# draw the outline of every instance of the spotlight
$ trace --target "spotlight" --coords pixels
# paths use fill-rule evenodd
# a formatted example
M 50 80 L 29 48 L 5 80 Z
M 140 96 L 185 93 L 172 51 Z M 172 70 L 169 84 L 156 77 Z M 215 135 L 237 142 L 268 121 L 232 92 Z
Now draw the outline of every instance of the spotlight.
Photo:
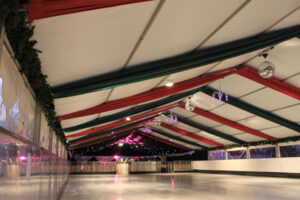
M 195 104 L 191 101 L 191 97 L 189 97 L 188 100 L 185 105 L 185 109 L 188 111 L 192 112 L 195 108 Z
M 118 146 L 121 147 L 125 144 L 123 143 L 119 143 Z
M 168 87 L 172 87 L 174 84 L 172 81 L 168 80 L 168 82 L 167 80 L 165 85 Z
M 263 62 L 259 65 L 258 70 L 259 75 L 263 78 L 270 78 L 274 75 L 275 69 L 275 67 L 273 63 L 269 61 L 265 61 Z
M 131 119 L 131 117 L 126 117 L 125 119 L 126 121 L 130 121 Z

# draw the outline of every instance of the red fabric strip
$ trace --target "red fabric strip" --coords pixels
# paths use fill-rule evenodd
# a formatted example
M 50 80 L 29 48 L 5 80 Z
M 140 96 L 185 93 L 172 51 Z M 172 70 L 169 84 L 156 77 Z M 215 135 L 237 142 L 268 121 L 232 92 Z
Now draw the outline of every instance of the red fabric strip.
M 131 120 L 130 121 L 126 121 L 122 120 L 117 122 L 111 123 L 107 125 L 102 126 L 94 128 L 84 131 L 68 136 L 65 138 L 68 139 L 75 138 L 81 136 L 88 135 L 94 133 L 103 131 L 109 129 L 119 126 L 121 126 L 130 123 L 146 118 L 157 114 L 161 112 L 164 112 L 173 108 L 179 105 L 177 105 L 177 104 L 173 106 L 169 106 L 165 108 L 160 109 L 156 111 L 147 113 L 146 114 L 142 114 L 138 116 L 131 118 Z
M 125 98 L 112 101 L 87 109 L 68 114 L 59 117 L 60 121 L 74 118 L 86 116 L 90 115 L 109 111 L 121 108 L 138 104 L 153 100 L 164 97 L 179 93 L 197 87 L 201 86 L 210 82 L 224 77 L 235 73 L 237 70 L 226 72 L 214 75 L 204 77 L 200 77 L 190 80 L 181 82 L 176 84 L 172 87 L 167 87 L 163 86 L 156 89 L 139 94 Z
M 259 137 L 264 138 L 270 141 L 276 141 L 277 139 L 273 137 L 256 130 L 253 129 L 237 123 L 226 119 L 217 115 L 216 115 L 200 109 L 199 108 L 195 108 L 193 112 L 197 114 L 215 121 L 231 127 L 242 131 Z M 183 105 L 180 105 L 178 106 L 184 109 L 185 109 Z
M 275 90 L 281 93 L 296 99 L 299 100 L 300 100 L 300 89 L 296 87 L 286 83 L 280 81 L 275 78 L 262 78 L 258 73 L 256 70 L 248 68 L 243 68 L 242 70 L 236 71 L 236 73 L 244 77 L 261 84 L 265 86 Z
M 33 20 L 62 15 L 91 10 L 104 8 L 124 5 L 128 4 L 137 3 L 148 1 L 154 1 L 152 0 L 29 0 L 28 7 L 28 15 L 29 23 L 31 24 Z
M 79 147 L 75 147 L 75 148 L 70 147 L 70 149 L 77 149 L 82 148 L 93 145 L 101 143 L 112 139 L 116 137 L 117 136 L 112 136 L 114 137 L 103 140 L 99 141 L 89 144 Z M 127 133 L 129 132 L 119 135 L 119 137 L 123 136 L 130 133 Z
M 138 126 L 141 124 L 138 124 L 133 126 L 117 131 L 113 133 L 110 133 L 103 135 L 91 138 L 79 141 L 72 143 L 72 141 L 70 141 L 70 146 L 72 146 L 85 143 L 88 142 L 99 139 L 106 137 L 115 135 L 121 132 L 123 132 Z
M 169 125 L 164 123 L 161 123 L 161 126 L 165 128 L 173 131 L 179 133 L 179 134 L 184 135 L 197 140 L 207 144 L 221 147 L 225 147 L 224 145 L 219 143 L 202 137 L 194 134 L 192 133 L 190 133 L 179 128 L 172 126 Z
M 154 136 L 152 135 L 146 134 L 140 131 L 137 131 L 138 133 L 142 135 L 153 139 L 160 142 L 167 144 L 171 146 L 173 146 L 177 148 L 183 149 L 188 151 L 192 150 L 188 148 L 177 144 L 173 143 L 170 142 Z

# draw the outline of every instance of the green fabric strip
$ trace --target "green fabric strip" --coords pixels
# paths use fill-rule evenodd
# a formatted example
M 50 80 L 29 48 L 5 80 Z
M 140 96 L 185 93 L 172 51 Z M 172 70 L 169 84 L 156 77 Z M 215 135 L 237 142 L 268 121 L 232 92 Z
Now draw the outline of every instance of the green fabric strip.
M 180 122 L 195 128 L 206 132 L 212 135 L 214 135 L 221 138 L 231 141 L 238 144 L 245 144 L 246 142 L 242 140 L 236 138 L 230 135 L 226 134 L 222 132 L 206 126 L 200 124 L 193 121 L 189 119 L 186 119 L 181 116 L 177 114 L 176 115 L 177 117 Z
M 152 131 L 156 133 L 172 139 L 179 141 L 183 143 L 189 144 L 195 146 L 200 147 L 204 149 L 206 149 L 208 148 L 204 146 L 199 144 L 198 143 L 183 139 L 184 138 L 177 137 L 173 135 L 167 133 L 158 129 L 152 128 Z
M 176 101 L 191 95 L 201 90 L 201 87 L 181 93 L 176 94 L 157 101 L 146 104 L 127 110 L 114 114 L 92 120 L 88 122 L 64 129 L 65 132 L 71 132 L 90 127 L 98 125 L 127 117 L 127 116 L 131 116 L 135 114 L 143 112 L 148 110 L 153 109 L 166 104 Z
M 232 96 L 228 95 L 229 99 L 229 100 L 227 103 L 231 105 L 239 108 L 243 110 L 263 118 L 278 124 L 282 126 L 286 127 L 299 133 L 300 133 L 300 125 L 294 122 L 292 122 L 276 115 L 270 112 L 269 112 L 257 107 L 238 99 Z M 205 87 L 202 87 L 201 92 L 202 92 L 210 96 L 217 90 L 215 90 L 207 86 L 203 86 Z
M 135 125 L 145 122 L 154 118 L 155 116 L 147 118 L 146 118 L 132 123 L 121 126 L 120 126 L 113 128 L 109 129 L 99 132 L 87 135 L 84 136 L 77 139 L 71 140 L 69 141 L 72 146 L 72 143 L 76 143 L 76 142 L 85 140 L 97 137 L 97 136 L 101 136 L 106 134 L 109 133 L 118 131 L 123 129 L 128 128 Z
M 101 75 L 86 79 L 66 84 L 52 88 L 55 98 L 59 98 L 66 97 L 88 93 L 116 87 L 137 82 L 155 78 L 191 69 L 227 59 L 251 52 L 264 48 L 275 45 L 279 43 L 298 36 L 300 35 L 300 25 L 280 30 L 251 37 L 244 39 L 231 42 L 214 47 L 200 50 L 196 52 L 181 55 L 135 66 L 123 71 L 110 73 L 105 75 Z

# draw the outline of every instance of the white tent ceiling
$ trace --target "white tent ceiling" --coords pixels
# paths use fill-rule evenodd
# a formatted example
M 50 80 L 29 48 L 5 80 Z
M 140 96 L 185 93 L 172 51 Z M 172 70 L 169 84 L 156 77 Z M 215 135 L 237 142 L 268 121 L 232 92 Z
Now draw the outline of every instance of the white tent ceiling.
M 42 70 L 48 77 L 48 81 L 52 87 L 102 74 L 119 71 L 138 64 L 161 59 L 217 45 L 266 32 L 280 29 L 300 24 L 300 0 L 233 0 L 221 1 L 191 0 L 187 1 L 175 0 L 159 1 L 152 1 L 70 14 L 42 19 L 34 20 L 35 30 L 34 38 L 38 41 L 37 48 L 43 52 L 40 56 L 42 63 Z M 267 49 L 257 51 L 226 60 L 178 73 L 128 85 L 96 92 L 64 98 L 55 99 L 56 114 L 62 115 L 89 108 L 110 101 L 120 99 L 145 92 L 164 85 L 166 80 L 171 80 L 175 83 L 190 79 L 205 74 L 222 70 L 246 63 L 255 68 L 264 60 L 257 56 Z M 238 75 L 231 75 L 221 80 L 222 90 L 231 95 L 255 106 L 271 112 L 293 122 L 300 123 L 300 102 L 292 98 Z M 299 133 L 225 103 L 212 102 L 210 97 L 200 92 L 193 95 L 192 99 L 199 108 L 277 138 L 281 138 L 298 135 Z M 277 45 L 269 53 L 268 60 L 272 61 L 276 66 L 275 78 L 300 88 L 300 39 L 295 38 Z M 186 118 L 249 142 L 262 140 L 262 138 L 240 131 L 179 108 L 172 108 L 173 112 Z M 106 116 L 134 107 L 131 106 L 98 114 L 61 121 L 63 128 L 81 124 L 100 117 Z M 172 125 L 201 136 L 216 141 L 225 145 L 233 144 L 233 142 L 220 138 L 179 122 Z M 212 146 L 159 127 L 164 131 L 208 147 Z M 160 5 L 161 7 L 150 27 L 146 26 Z M 213 88 L 218 89 L 218 81 L 207 84 Z M 183 143 L 182 145 L 191 148 L 200 148 Z M 146 34 L 141 38 L 143 31 L 147 30 Z M 71 135 L 82 130 L 65 134 Z M 165 137 L 153 132 L 157 137 Z

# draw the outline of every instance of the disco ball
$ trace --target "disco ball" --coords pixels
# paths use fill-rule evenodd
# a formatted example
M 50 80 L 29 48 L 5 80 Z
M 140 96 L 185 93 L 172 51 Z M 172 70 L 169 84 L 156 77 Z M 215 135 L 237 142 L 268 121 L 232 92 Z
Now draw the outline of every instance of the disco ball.
M 158 118 L 160 117 L 155 117 L 154 122 L 155 127 L 156 126 L 160 126 L 161 122 L 162 121 Z
M 185 105 L 185 109 L 188 111 L 192 112 L 195 108 L 195 104 L 190 100 L 188 100 Z
M 269 61 L 265 61 L 263 62 L 259 65 L 258 70 L 259 75 L 263 78 L 270 78 L 274 75 L 275 71 L 275 67 L 273 63 Z

